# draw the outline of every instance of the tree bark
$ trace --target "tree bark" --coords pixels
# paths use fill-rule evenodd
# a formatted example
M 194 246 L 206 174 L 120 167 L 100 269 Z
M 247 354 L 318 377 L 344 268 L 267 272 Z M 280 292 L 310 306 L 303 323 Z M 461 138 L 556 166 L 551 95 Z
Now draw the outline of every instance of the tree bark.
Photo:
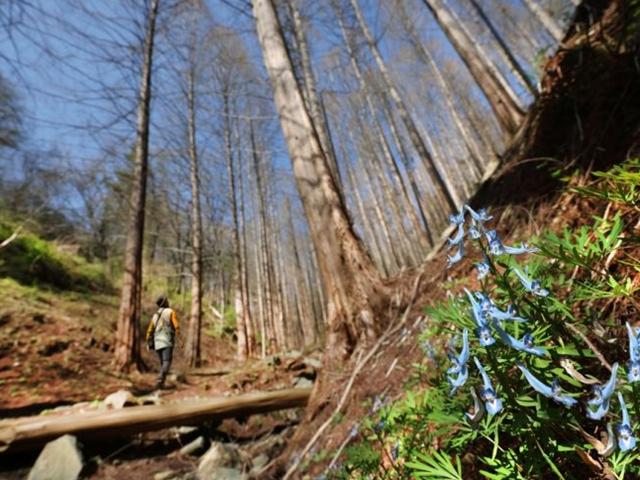
M 453 92 L 449 84 L 445 79 L 440 68 L 435 61 L 433 57 L 425 46 L 421 41 L 404 8 L 403 0 L 401 0 L 395 5 L 405 29 L 409 35 L 410 39 L 423 63 L 429 66 L 442 92 L 452 118 L 456 126 L 458 131 L 463 138 L 469 152 L 474 162 L 474 169 L 481 178 L 484 169 L 483 159 L 485 154 L 463 119 L 456 104 Z
M 458 207 L 451 191 L 447 187 L 444 177 L 446 173 L 438 171 L 435 165 L 431 154 L 420 134 L 413 119 L 410 114 L 395 85 L 380 53 L 373 37 L 367 26 L 361 11 L 357 0 L 351 0 L 351 4 L 353 8 L 361 30 L 372 53 L 383 79 L 389 95 L 393 102 L 403 123 L 416 152 L 421 159 L 429 175 L 432 182 L 436 186 L 446 205 L 450 211 L 457 211 Z
M 156 19 L 160 0 L 152 0 L 148 14 L 144 45 L 144 58 L 141 73 L 137 117 L 136 140 L 134 158 L 135 163 L 130 200 L 127 236 L 125 251 L 123 284 L 117 326 L 114 364 L 119 371 L 127 371 L 132 367 L 139 368 L 140 364 L 139 325 L 141 310 L 143 244 L 148 163 L 148 155 L 152 69 Z
M 195 93 L 195 67 L 192 61 L 188 74 L 188 88 L 187 92 L 188 114 L 188 135 L 191 189 L 192 198 L 191 205 L 192 252 L 191 275 L 191 303 L 190 316 L 185 347 L 185 360 L 190 367 L 198 367 L 201 359 L 201 347 L 202 297 L 202 222 L 200 198 L 200 184 L 198 155 L 196 141 Z
M 295 41 L 300 57 L 302 70 L 302 74 L 304 82 L 303 99 L 306 99 L 306 104 L 319 139 L 322 148 L 327 158 L 331 172 L 334 177 L 334 180 L 339 189 L 339 193 L 344 201 L 344 197 L 343 186 L 338 165 L 337 157 L 330 139 L 326 117 L 322 114 L 321 103 L 318 96 L 315 77 L 311 62 L 308 44 L 306 36 L 304 23 L 300 13 L 298 4 L 299 0 L 288 0 L 287 4 L 291 13 L 293 29 Z
M 525 85 L 529 92 L 535 96 L 537 92 L 536 86 L 515 56 L 491 20 L 486 14 L 477 0 L 470 0 L 470 2 L 476 12 L 485 24 L 500 47 L 500 52 L 507 61 L 514 75 L 518 77 L 523 85 Z
M 510 136 L 517 130 L 524 117 L 524 113 L 504 88 L 493 72 L 490 60 L 481 54 L 475 46 L 473 41 L 460 27 L 442 0 L 423 0 L 424 4 L 429 9 L 447 37 L 460 56 L 478 85 L 484 93 L 496 116 L 505 136 Z
M 373 320 L 378 302 L 385 302 L 389 295 L 382 283 L 382 278 L 353 230 L 329 167 L 328 161 L 323 151 L 310 115 L 305 106 L 293 73 L 293 68 L 284 43 L 284 38 L 271 0 L 253 0 L 253 7 L 259 39 L 265 64 L 274 92 L 274 99 L 293 166 L 294 175 L 310 228 L 323 286 L 327 299 L 329 334 L 326 353 L 328 357 L 337 359 L 349 356 L 361 341 L 371 341 L 379 335 L 382 327 Z
M 564 36 L 563 32 L 557 23 L 537 1 L 529 0 L 523 0 L 525 4 L 541 23 L 550 34 L 556 42 L 561 42 Z
M 236 325 L 237 345 L 236 354 L 238 360 L 242 361 L 246 360 L 249 355 L 249 346 L 247 330 L 248 316 L 247 300 L 243 286 L 243 274 L 242 270 L 243 266 L 240 241 L 240 232 L 238 216 L 238 212 L 233 155 L 231 143 L 231 129 L 229 123 L 230 116 L 229 99 L 229 93 L 225 89 L 222 94 L 223 100 L 223 130 L 226 166 L 229 186 L 229 200 L 231 207 L 233 226 L 234 276 L 232 283 L 235 292 L 234 299 L 236 310 Z

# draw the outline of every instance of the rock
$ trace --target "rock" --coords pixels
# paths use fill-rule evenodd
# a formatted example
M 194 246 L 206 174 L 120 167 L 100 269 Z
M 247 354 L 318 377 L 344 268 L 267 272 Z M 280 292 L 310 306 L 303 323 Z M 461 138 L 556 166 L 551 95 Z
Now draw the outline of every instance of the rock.
M 318 369 L 322 368 L 322 362 L 318 359 L 311 357 L 307 357 L 304 359 L 304 363 L 308 366 L 313 368 Z
M 314 382 L 311 380 L 307 378 L 303 377 L 296 377 L 293 384 L 294 388 L 310 388 L 313 386 Z
M 164 471 L 158 472 L 154 474 L 153 479 L 154 480 L 168 480 L 175 477 L 175 472 L 174 472 L 170 470 L 166 470 Z
M 65 435 L 55 440 L 48 443 L 41 452 L 29 474 L 27 480 L 77 480 L 83 467 L 82 455 L 78 446 L 76 437 L 71 435 Z
M 202 435 L 196 438 L 196 439 L 182 447 L 179 452 L 183 455 L 193 455 L 197 452 L 203 449 L 205 445 L 205 439 Z
M 221 467 L 217 468 L 213 474 L 213 476 L 207 477 L 206 476 L 207 480 L 245 480 L 249 478 L 238 469 L 225 467 Z M 196 478 L 200 479 L 203 478 L 199 476 Z
M 269 462 L 269 458 L 266 454 L 262 453 L 261 454 L 254 458 L 252 462 L 253 466 L 253 468 L 257 470 L 261 469 Z
M 128 403 L 138 403 L 136 398 L 129 391 L 125 390 L 120 390 L 107 396 L 102 403 L 102 408 L 111 409 L 121 409 Z
M 242 467 L 242 459 L 238 447 L 233 444 L 225 444 L 218 442 L 214 442 L 206 453 L 201 457 L 197 472 L 197 476 L 198 480 L 237 480 L 245 478 L 240 470 Z
M 181 372 L 179 373 L 168 374 L 167 379 L 169 382 L 178 383 L 186 383 L 186 376 L 184 373 Z

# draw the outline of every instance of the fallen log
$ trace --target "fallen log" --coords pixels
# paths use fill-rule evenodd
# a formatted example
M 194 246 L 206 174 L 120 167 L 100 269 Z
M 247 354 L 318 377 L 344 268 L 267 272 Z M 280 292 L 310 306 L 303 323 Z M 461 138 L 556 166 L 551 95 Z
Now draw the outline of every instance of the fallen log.
M 223 397 L 183 401 L 179 403 L 160 405 L 140 406 L 108 411 L 94 411 L 64 416 L 40 416 L 0 421 L 0 453 L 10 448 L 12 452 L 40 447 L 49 441 L 65 434 L 72 434 L 83 440 L 90 440 L 118 437 L 175 426 L 194 425 L 204 421 L 217 420 L 303 406 L 307 403 L 311 390 L 300 388 L 272 392 L 247 394 L 231 397 Z

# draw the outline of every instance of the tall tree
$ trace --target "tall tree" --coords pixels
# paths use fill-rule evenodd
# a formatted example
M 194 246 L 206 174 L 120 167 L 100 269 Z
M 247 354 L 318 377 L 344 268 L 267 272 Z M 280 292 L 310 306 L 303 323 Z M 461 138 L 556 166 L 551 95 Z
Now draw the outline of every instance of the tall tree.
M 196 95 L 195 91 L 196 59 L 195 31 L 191 37 L 189 57 L 189 66 L 187 74 L 187 94 L 188 116 L 187 120 L 188 134 L 188 145 L 190 164 L 191 196 L 191 233 L 192 251 L 191 274 L 191 305 L 187 339 L 185 346 L 186 361 L 190 366 L 195 367 L 199 365 L 201 358 L 201 341 L 202 299 L 203 292 L 202 281 L 202 221 L 200 195 L 200 181 L 198 151 L 196 141 Z
M 447 186 L 444 177 L 447 173 L 438 171 L 431 153 L 427 147 L 424 140 L 419 133 L 418 128 L 399 92 L 383 59 L 372 34 L 369 29 L 363 16 L 359 5 L 358 0 L 351 0 L 351 4 L 355 13 L 358 24 L 362 33 L 379 69 L 390 97 L 404 125 L 413 146 L 421 160 L 433 184 L 437 186 L 438 192 L 442 197 L 446 206 L 451 211 L 455 211 L 459 208 L 454 197 L 455 193 L 450 190 Z
M 517 98 L 513 98 L 500 79 L 496 76 L 495 69 L 490 59 L 477 50 L 474 42 L 462 28 L 460 22 L 456 20 L 443 0 L 423 0 L 424 4 L 429 9 L 447 37 L 460 56 L 478 85 L 484 93 L 492 108 L 505 135 L 508 136 L 516 132 L 525 114 L 518 104 Z
M 309 225 L 328 306 L 328 323 L 329 333 L 327 351 L 329 358 L 343 358 L 351 353 L 360 340 L 373 339 L 379 335 L 381 326 L 375 323 L 376 303 L 389 298 L 380 275 L 352 228 L 325 155 L 296 81 L 272 0 L 253 0 L 253 9 L 260 43 L 266 68 L 273 88 L 275 102 L 284 136 L 293 166 L 294 175 Z
M 117 326 L 115 352 L 115 366 L 121 370 L 126 370 L 134 366 L 139 366 L 140 355 L 139 348 L 139 320 L 141 308 L 142 259 L 148 162 L 152 66 L 156 21 L 160 0 L 152 0 L 149 7 L 144 43 L 144 53 L 140 78 L 134 158 L 134 169 L 132 178 L 126 246 L 125 251 L 123 284 Z
M 553 38 L 554 40 L 558 42 L 562 41 L 564 35 L 562 30 L 553 18 L 544 8 L 539 1 L 529 0 L 523 0 L 524 3 L 538 19 Z

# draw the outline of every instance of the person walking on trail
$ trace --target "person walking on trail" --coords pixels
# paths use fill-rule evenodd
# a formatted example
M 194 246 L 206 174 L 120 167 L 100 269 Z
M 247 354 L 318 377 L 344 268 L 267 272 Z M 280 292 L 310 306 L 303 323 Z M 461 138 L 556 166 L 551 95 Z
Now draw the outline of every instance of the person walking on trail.
M 156 302 L 158 310 L 153 316 L 147 329 L 146 338 L 148 348 L 156 351 L 160 362 L 160 373 L 155 388 L 159 389 L 163 388 L 168 373 L 171 365 L 175 340 L 179 331 L 179 323 L 175 311 L 170 308 L 168 298 L 163 295 L 158 298 Z

